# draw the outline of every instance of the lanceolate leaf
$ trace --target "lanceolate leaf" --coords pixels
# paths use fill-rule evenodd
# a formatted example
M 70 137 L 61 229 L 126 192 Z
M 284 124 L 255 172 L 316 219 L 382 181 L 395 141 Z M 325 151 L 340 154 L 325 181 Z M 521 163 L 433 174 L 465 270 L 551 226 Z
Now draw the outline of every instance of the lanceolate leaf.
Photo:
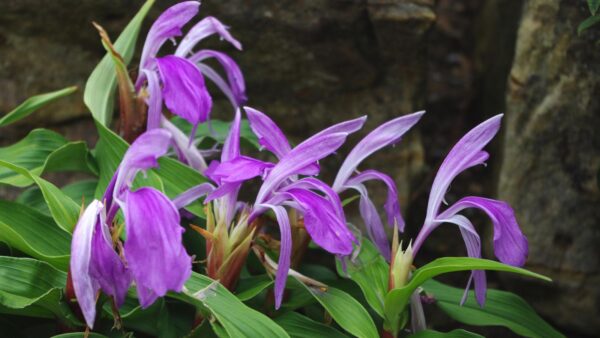
M 365 338 L 374 337 L 379 337 L 376 327 L 371 317 L 365 308 L 356 300 L 348 294 L 340 290 L 330 287 L 323 289 L 307 286 L 299 281 L 297 282 L 302 284 L 327 311 L 338 325 L 351 334 L 357 337 Z
M 412 338 L 485 338 L 478 334 L 467 331 L 461 329 L 457 329 L 449 332 L 440 332 L 432 330 L 426 330 L 413 334 L 408 337 Z
M 192 275 L 185 285 L 187 289 L 184 293 L 179 294 L 171 293 L 170 296 L 184 301 L 199 307 L 209 316 L 217 321 L 213 327 L 216 332 L 220 325 L 229 337 L 290 337 L 278 324 L 263 314 L 255 310 L 250 308 L 243 303 L 223 286 L 207 277 L 193 272 Z M 209 320 L 214 324 L 211 318 L 204 319 Z
M 51 183 L 30 172 L 25 169 L 3 161 L 0 161 L 0 168 L 5 168 L 11 170 L 25 178 L 29 179 L 37 184 L 42 193 L 52 216 L 58 225 L 66 231 L 71 232 L 77 221 L 79 216 L 80 206 L 76 204 L 73 200 L 66 195 L 58 188 Z
M 0 312 L 3 313 L 45 318 L 57 318 L 64 322 L 78 323 L 77 319 L 72 314 L 67 304 L 61 300 L 63 289 L 66 283 L 66 273 L 62 272 L 43 262 L 28 258 L 20 258 L 0 256 Z
M 112 117 L 115 91 L 117 85 L 115 67 L 111 56 L 107 53 L 96 67 L 88 79 L 86 83 L 84 94 L 84 101 L 94 117 L 98 122 L 105 126 L 109 125 Z M 114 44 L 115 49 L 123 58 L 126 65 L 131 61 L 142 22 L 153 4 L 155 0 L 147 0 L 135 16 L 124 29 Z
M 580 23 L 577 29 L 578 36 L 579 35 L 580 35 L 586 30 L 599 23 L 600 23 L 600 15 L 594 15 L 596 16 L 591 16 L 586 19 Z
M 51 218 L 42 214 L 36 210 L 21 204 L 5 201 L 0 201 L 0 240 L 8 244 L 9 246 L 19 250 L 35 258 L 45 261 L 58 268 L 64 271 L 68 269 L 71 237 L 69 233 L 57 226 Z
M 520 297 L 510 292 L 488 289 L 485 306 L 481 308 L 476 302 L 472 291 L 470 291 L 468 300 L 462 307 L 460 303 L 464 290 L 445 285 L 434 280 L 430 280 L 423 284 L 424 290 L 435 298 L 435 304 L 455 320 L 469 325 L 484 326 L 490 326 L 497 325 L 507 327 L 517 334 L 526 337 L 565 337 L 557 331 L 536 314 L 535 310 Z
M 591 14 L 592 15 L 596 15 L 600 6 L 600 0 L 587 0 L 589 9 Z
M 503 264 L 499 262 L 490 260 L 466 257 L 446 257 L 437 259 L 430 263 L 414 271 L 411 279 L 405 287 L 392 290 L 386 295 L 384 308 L 386 323 L 393 332 L 397 332 L 399 328 L 396 327 L 399 317 L 405 309 L 411 295 L 418 287 L 428 280 L 442 274 L 452 272 L 474 270 L 491 270 L 517 273 L 523 275 L 550 281 L 548 277 L 523 269 Z
M 274 319 L 280 326 L 284 328 L 291 338 L 341 338 L 348 337 L 335 329 L 322 323 L 317 322 L 296 312 L 288 312 Z
M 85 180 L 72 183 L 65 186 L 61 189 L 62 192 L 77 204 L 87 206 L 94 198 L 94 194 L 97 184 L 97 180 Z M 44 196 L 40 188 L 36 186 L 26 190 L 17 197 L 16 202 L 27 205 L 49 216 L 52 215 Z
M 69 87 L 59 90 L 43 94 L 41 94 L 31 97 L 26 100 L 13 110 L 0 118 L 0 127 L 7 126 L 28 116 L 45 105 L 57 99 L 68 95 L 76 91 L 78 87 Z
M 95 174 L 97 170 L 94 162 L 84 142 L 68 142 L 60 135 L 54 132 L 43 129 L 36 129 L 31 132 L 22 140 L 12 145 L 0 149 L 0 160 L 23 168 L 38 176 L 47 171 L 77 171 Z M 27 186 L 34 183 L 32 179 L 21 175 L 7 168 L 0 168 L 0 183 L 8 184 L 19 187 Z
M 389 269 L 388 264 L 371 242 L 363 237 L 361 244 L 360 251 L 357 257 L 353 257 L 343 258 L 346 266 L 346 272 L 343 268 L 343 264 L 338 259 L 337 264 L 337 270 L 339 275 L 349 278 L 359 285 L 367 301 L 374 311 L 382 317 L 384 316 L 384 301 L 388 291 L 388 279 Z

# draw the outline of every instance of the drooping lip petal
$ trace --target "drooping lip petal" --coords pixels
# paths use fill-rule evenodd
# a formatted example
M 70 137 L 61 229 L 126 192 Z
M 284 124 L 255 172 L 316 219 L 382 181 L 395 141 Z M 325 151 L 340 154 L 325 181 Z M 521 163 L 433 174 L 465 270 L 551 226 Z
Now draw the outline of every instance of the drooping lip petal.
M 342 203 L 339 196 L 336 192 L 332 190 L 330 186 L 319 180 L 311 177 L 307 177 L 294 182 L 282 188 L 281 191 L 284 192 L 288 191 L 290 189 L 294 189 L 315 190 L 323 193 L 335 209 L 336 213 L 340 219 L 344 219 L 345 215 L 343 211 Z
M 140 63 L 140 68 L 145 69 L 150 68 L 149 64 L 155 56 L 166 40 L 173 38 L 182 34 L 181 28 L 199 12 L 200 1 L 185 1 L 169 8 L 161 14 L 153 24 L 148 33 L 141 56 Z
M 263 176 L 266 170 L 275 166 L 271 163 L 262 161 L 244 156 L 239 156 L 231 160 L 220 164 L 209 173 L 208 177 L 219 184 L 225 183 L 242 182 L 256 177 Z
M 115 184 L 114 195 L 115 199 L 119 199 L 121 194 L 131 186 L 136 175 L 141 170 L 146 170 L 151 168 L 158 167 L 158 158 L 166 154 L 171 143 L 171 135 L 168 131 L 160 129 L 153 129 L 139 136 L 128 149 L 123 158 L 118 170 L 115 174 L 117 178 Z
M 521 231 L 518 224 L 513 210 L 508 203 L 501 201 L 479 197 L 470 196 L 459 200 L 441 214 L 440 218 L 455 214 L 466 208 L 477 208 L 485 212 L 491 218 L 494 228 L 494 251 L 499 260 L 504 263 L 515 266 L 523 266 L 528 256 L 528 244 L 527 239 Z
M 400 206 L 398 198 L 398 192 L 394 180 L 389 176 L 375 170 L 366 170 L 361 173 L 349 179 L 346 184 L 350 186 L 361 184 L 369 180 L 379 180 L 386 184 L 388 190 L 387 199 L 384 208 L 385 208 L 388 220 L 388 225 L 392 226 L 397 224 L 399 231 L 404 231 L 405 223 L 400 212 Z
M 360 194 L 359 207 L 360 214 L 365 223 L 366 229 L 369 236 L 378 249 L 381 255 L 389 262 L 391 258 L 391 252 L 386 233 L 376 208 L 369 196 L 366 187 L 362 184 L 354 184 L 347 187 L 357 190 Z
M 260 204 L 267 199 L 270 194 L 285 180 L 290 176 L 295 174 L 304 169 L 309 165 L 327 156 L 337 150 L 344 142 L 348 134 L 346 133 L 333 133 L 316 137 L 312 137 L 303 142 L 282 157 L 279 163 L 274 166 L 265 179 L 257 195 L 256 204 Z
M 180 292 L 185 282 L 191 274 L 191 258 L 187 253 L 182 243 L 182 234 L 184 230 L 180 225 L 180 216 L 175 206 L 163 193 L 153 188 L 143 187 L 134 192 L 126 191 L 124 203 L 120 203 L 125 216 L 127 239 L 124 246 L 124 252 L 129 268 L 138 287 L 138 295 L 143 308 L 148 307 L 159 297 L 164 296 L 168 290 Z
M 367 157 L 376 151 L 384 147 L 398 142 L 403 135 L 413 126 L 417 123 L 424 113 L 424 111 L 421 111 L 394 119 L 383 124 L 376 128 L 358 143 L 348 155 L 339 170 L 333 185 L 334 190 L 340 189 L 349 178 L 361 162 Z
M 496 115 L 477 126 L 467 133 L 459 140 L 446 157 L 439 169 L 432 186 L 427 208 L 426 223 L 430 222 L 437 215 L 445 194 L 450 184 L 456 176 L 466 169 L 484 162 L 488 156 L 482 149 L 489 143 L 499 130 L 501 121 L 502 115 Z
M 213 34 L 217 33 L 222 39 L 227 41 L 240 51 L 242 48 L 240 42 L 234 38 L 228 31 L 226 26 L 221 23 L 218 19 L 208 16 L 193 26 L 183 39 L 176 50 L 175 55 L 182 57 L 186 57 L 191 52 L 195 45 L 205 38 Z
M 237 64 L 232 58 L 225 54 L 214 50 L 201 50 L 188 58 L 191 62 L 196 63 L 200 62 L 208 58 L 213 58 L 220 63 L 227 76 L 229 88 L 238 107 L 242 105 L 247 101 L 245 83 L 244 78 L 239 66 Z
M 165 104 L 170 111 L 186 120 L 196 128 L 198 124 L 207 121 L 212 107 L 212 99 L 208 92 L 202 75 L 199 69 L 191 62 L 183 58 L 170 55 L 161 58 L 157 58 L 156 61 L 163 83 L 163 95 Z
M 287 277 L 290 265 L 292 250 L 292 243 L 291 228 L 288 216 L 284 207 L 268 204 L 263 204 L 258 207 L 265 208 L 270 208 L 274 213 L 277 219 L 280 231 L 280 251 L 278 263 L 278 268 L 276 274 L 274 291 L 275 299 L 275 308 L 278 309 L 281 305 Z
M 81 216 L 74 230 L 73 235 L 71 249 L 70 269 L 72 277 L 74 290 L 78 302 L 88 326 L 92 329 L 95 320 L 96 310 L 96 294 L 100 288 L 99 284 L 95 279 L 91 277 L 89 272 L 92 256 L 92 240 L 96 223 L 100 220 L 104 206 L 100 201 L 94 199 L 85 210 Z
M 281 129 L 276 125 L 274 121 L 265 114 L 251 107 L 244 107 L 247 116 L 252 130 L 255 133 L 259 140 L 260 145 L 274 154 L 280 159 L 291 151 L 291 147 L 287 139 Z
M 352 233 L 346 226 L 345 218 L 338 216 L 337 208 L 328 200 L 323 197 L 308 190 L 295 188 L 286 190 L 286 194 L 289 194 L 299 206 L 304 216 L 304 224 L 313 241 L 330 253 L 342 255 L 349 255 L 352 251 L 355 239 Z

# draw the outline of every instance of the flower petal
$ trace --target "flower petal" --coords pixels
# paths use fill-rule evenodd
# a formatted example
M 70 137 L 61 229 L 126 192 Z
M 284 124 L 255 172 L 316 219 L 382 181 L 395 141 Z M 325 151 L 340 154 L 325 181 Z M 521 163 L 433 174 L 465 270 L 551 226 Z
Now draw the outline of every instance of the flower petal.
M 199 69 L 192 63 L 186 59 L 170 55 L 155 59 L 163 82 L 163 95 L 165 104 L 171 112 L 185 119 L 195 127 L 199 124 L 207 121 L 212 107 L 212 99 L 209 94 L 205 85 L 203 77 Z
M 235 116 L 233 121 L 230 127 L 230 131 L 224 143 L 221 155 L 221 161 L 224 162 L 232 160 L 240 155 L 240 137 L 241 117 L 241 113 L 239 109 L 236 109 Z
M 195 45 L 205 38 L 213 34 L 217 33 L 221 39 L 226 40 L 239 50 L 242 49 L 240 42 L 234 38 L 228 31 L 226 26 L 222 24 L 219 20 L 210 16 L 205 18 L 192 27 L 183 39 L 176 50 L 175 55 L 182 57 L 186 57 L 193 49 Z
M 275 308 L 278 309 L 281 305 L 287 277 L 290 266 L 292 247 L 292 243 L 291 228 L 288 216 L 286 210 L 281 206 L 277 206 L 269 204 L 261 204 L 260 208 L 270 208 L 274 213 L 277 219 L 280 230 L 280 251 L 274 289 L 275 299 Z
M 388 225 L 392 226 L 396 223 L 400 231 L 404 231 L 405 223 L 400 212 L 400 207 L 398 199 L 398 194 L 394 180 L 389 176 L 383 173 L 373 170 L 367 170 L 351 178 L 347 181 L 347 185 L 352 185 L 361 184 L 369 180 L 379 180 L 386 184 L 388 188 L 387 200 L 384 206 L 387 215 Z
M 227 162 L 221 163 L 215 168 L 207 176 L 219 184 L 237 182 L 242 182 L 258 176 L 263 176 L 266 170 L 275 166 L 271 163 L 262 161 L 244 156 L 239 156 Z
M 361 129 L 365 122 L 368 116 L 364 116 L 350 120 L 345 121 L 334 125 L 323 130 L 311 137 L 320 137 L 327 134 L 335 133 L 339 133 L 341 132 L 349 134 L 353 133 Z
M 145 75 L 147 79 L 148 83 L 147 88 L 148 92 L 148 96 L 146 99 L 146 104 L 148 105 L 147 122 L 147 130 L 154 129 L 160 127 L 160 123 L 162 115 L 162 95 L 160 87 L 160 82 L 156 71 L 144 69 L 140 69 Z
M 261 204 L 263 201 L 267 200 L 269 195 L 284 181 L 290 176 L 297 174 L 308 166 L 327 156 L 337 150 L 344 142 L 348 134 L 346 133 L 332 133 L 316 137 L 312 137 L 301 143 L 280 159 L 280 162 L 274 166 L 265 179 L 257 195 L 257 204 Z
M 191 267 L 192 259 L 187 253 L 182 243 L 182 234 L 184 230 L 179 224 L 180 216 L 172 202 L 161 192 L 153 188 L 145 187 L 133 192 L 127 192 L 125 196 L 125 202 L 121 204 L 125 217 L 127 237 L 124 247 L 124 254 L 138 289 L 138 294 L 141 306 L 145 308 L 152 304 L 157 298 L 165 295 L 169 289 L 180 293 L 185 282 L 191 274 Z
M 367 232 L 370 238 L 376 246 L 383 257 L 389 262 L 391 258 L 391 251 L 386 233 L 378 212 L 375 206 L 369 196 L 366 187 L 362 184 L 356 184 L 347 187 L 357 190 L 360 194 L 359 207 L 360 214 L 364 221 Z
M 237 106 L 243 105 L 247 100 L 244 77 L 237 63 L 230 57 L 224 53 L 212 50 L 202 50 L 187 58 L 195 64 L 208 58 L 215 58 L 221 65 L 227 76 L 228 82 L 228 86 L 235 100 Z
M 450 184 L 456 176 L 466 169 L 484 162 L 488 156 L 482 149 L 489 143 L 499 130 L 501 121 L 502 115 L 497 115 L 485 121 L 471 130 L 459 140 L 446 157 L 440 167 L 432 185 L 431 191 L 428 203 L 426 219 L 425 224 L 430 223 L 437 215 L 445 194 Z
M 442 213 L 439 217 L 449 217 L 445 215 L 453 215 L 466 208 L 477 208 L 485 212 L 491 218 L 494 228 L 494 251 L 499 260 L 504 263 L 515 266 L 524 266 L 528 253 L 528 241 L 521 231 L 518 224 L 513 210 L 508 203 L 501 201 L 479 197 L 472 197 L 466 197 L 458 201 Z
M 276 125 L 274 121 L 265 114 L 257 110 L 250 107 L 244 107 L 251 128 L 258 138 L 260 145 L 274 154 L 280 159 L 291 151 L 291 147 L 282 130 Z
M 335 209 L 336 213 L 340 219 L 344 219 L 344 215 L 342 203 L 339 196 L 336 192 L 332 190 L 330 186 L 319 180 L 315 178 L 310 177 L 308 178 L 304 178 L 294 182 L 284 187 L 281 191 L 285 192 L 290 189 L 294 189 L 315 190 L 320 192 L 324 194 Z
M 197 14 L 199 10 L 200 2 L 196 1 L 187 1 L 175 5 L 169 8 L 162 13 L 152 25 L 148 33 L 141 56 L 140 65 L 141 70 L 149 68 L 149 64 L 155 56 L 166 40 L 173 38 L 182 34 L 181 28 L 192 18 Z
M 72 277 L 73 285 L 76 297 L 87 324 L 91 328 L 93 328 L 96 312 L 96 295 L 101 286 L 95 279 L 91 277 L 89 272 L 92 256 L 92 241 L 96 224 L 103 212 L 104 205 L 99 200 L 94 200 L 85 210 L 79 219 L 73 233 L 71 249 L 70 270 Z
M 176 151 L 180 161 L 188 165 L 192 168 L 202 173 L 207 169 L 207 165 L 203 155 L 195 145 L 195 144 L 189 142 L 189 138 L 177 127 L 165 117 L 161 115 L 161 126 L 166 130 L 171 133 L 175 150 Z
M 183 192 L 177 196 L 173 199 L 173 203 L 177 209 L 181 209 L 195 201 L 201 197 L 209 193 L 215 189 L 215 187 L 209 183 L 202 183 L 187 190 Z
M 338 215 L 336 207 L 329 201 L 323 197 L 308 190 L 300 189 L 288 189 L 286 192 L 296 201 L 304 215 L 304 224 L 313 241 L 330 253 L 342 255 L 348 255 L 352 252 L 353 246 L 352 244 L 355 240 L 354 236 L 346 225 L 345 217 Z
M 481 258 L 481 241 L 479 236 L 471 222 L 465 217 L 461 215 L 454 215 L 454 216 L 438 221 L 441 223 L 446 223 L 444 222 L 452 223 L 458 226 L 466 246 L 468 257 Z M 474 281 L 476 299 L 480 306 L 484 307 L 487 289 L 487 285 L 485 271 L 481 270 L 473 270 L 461 301 L 461 305 L 466 302 L 471 281 Z
M 417 123 L 424 113 L 424 111 L 421 111 L 394 119 L 381 125 L 375 129 L 359 142 L 348 155 L 339 170 L 333 185 L 334 190 L 339 190 L 350 177 L 360 163 L 367 157 L 376 151 L 384 147 L 398 142 L 403 135 L 413 126 Z
M 117 177 L 115 185 L 114 196 L 117 199 L 126 190 L 131 187 L 137 173 L 141 170 L 146 170 L 152 168 L 157 167 L 158 163 L 157 159 L 167 153 L 172 137 L 168 131 L 160 129 L 153 129 L 139 136 L 128 149 L 123 158 L 118 170 L 115 174 Z

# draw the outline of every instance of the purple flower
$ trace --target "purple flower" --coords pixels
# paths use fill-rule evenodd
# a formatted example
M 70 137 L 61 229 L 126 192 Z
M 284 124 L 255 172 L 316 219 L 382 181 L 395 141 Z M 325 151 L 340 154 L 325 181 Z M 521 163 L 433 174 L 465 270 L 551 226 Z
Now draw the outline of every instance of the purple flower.
M 497 133 L 500 127 L 502 115 L 497 115 L 480 124 L 465 135 L 452 149 L 440 167 L 433 183 L 429 199 L 426 217 L 423 226 L 414 243 L 414 254 L 416 254 L 429 234 L 442 223 L 452 223 L 458 226 L 466 246 L 468 255 L 472 257 L 481 257 L 481 249 L 480 238 L 471 222 L 459 212 L 467 208 L 477 208 L 485 212 L 491 218 L 494 228 L 494 253 L 501 262 L 515 266 L 522 266 L 525 262 L 528 251 L 527 239 L 522 233 L 518 225 L 512 208 L 505 202 L 479 197 L 465 197 L 456 202 L 440 213 L 440 206 L 451 183 L 458 174 L 467 169 L 484 162 L 490 156 L 483 149 Z M 485 273 L 481 271 L 473 271 L 466 290 L 474 279 L 476 298 L 482 307 L 485 301 L 486 287 Z M 465 291 L 464 303 L 467 294 Z
M 140 303 L 144 309 L 152 304 L 157 298 L 165 295 L 168 290 L 181 291 L 184 283 L 191 274 L 191 258 L 187 253 L 181 242 L 184 229 L 179 225 L 180 217 L 175 204 L 160 191 L 150 187 L 145 187 L 133 191 L 132 186 L 137 173 L 158 166 L 157 159 L 166 154 L 171 141 L 171 135 L 164 130 L 156 129 L 142 134 L 131 146 L 126 153 L 105 194 L 105 204 L 96 200 L 89 205 L 80 218 L 73 234 L 70 265 L 75 293 L 87 323 L 92 328 L 94 323 L 96 294 L 100 290 L 114 297 L 116 303 L 119 307 L 123 302 L 128 288 L 132 281 L 136 284 Z M 115 243 L 112 238 L 118 238 L 118 227 L 112 226 L 113 220 L 119 208 L 123 211 L 127 239 L 122 247 L 119 242 Z
M 196 44 L 213 34 L 217 34 L 236 48 L 241 50 L 241 44 L 231 36 L 224 25 L 215 18 L 211 17 L 205 18 L 192 27 L 182 40 L 174 54 L 156 58 L 157 54 L 166 41 L 182 35 L 182 29 L 198 12 L 200 4 L 198 1 L 187 1 L 174 5 L 163 12 L 151 27 L 145 42 L 141 58 L 139 75 L 135 87 L 144 93 L 148 107 L 148 130 L 161 127 L 169 129 L 177 139 L 175 145 L 177 153 L 182 161 L 202 172 L 207 168 L 199 151 L 193 147 L 191 141 L 199 124 L 208 121 L 212 107 L 212 98 L 208 92 L 204 79 L 204 75 L 216 84 L 236 108 L 246 101 L 244 79 L 239 67 L 230 57 L 218 51 L 208 50 L 192 51 Z M 180 133 L 173 132 L 174 126 L 162 117 L 163 102 L 171 112 L 189 122 L 193 127 L 186 146 L 181 140 Z M 214 69 L 203 62 L 210 58 L 215 59 L 223 67 L 227 80 L 223 79 Z
M 380 125 L 359 142 L 348 155 L 339 170 L 332 187 L 338 194 L 348 189 L 355 189 L 360 195 L 360 202 L 359 209 L 366 226 L 369 235 L 381 253 L 389 262 L 390 258 L 390 247 L 379 214 L 366 189 L 364 182 L 371 180 L 381 180 L 388 188 L 387 200 L 384 206 L 386 211 L 389 226 L 397 225 L 402 232 L 404 228 L 404 221 L 400 213 L 400 208 L 396 186 L 392 178 L 385 174 L 375 170 L 369 170 L 353 175 L 361 162 L 373 153 L 386 146 L 397 143 L 406 132 L 420 120 L 424 112 L 418 112 L 397 118 Z

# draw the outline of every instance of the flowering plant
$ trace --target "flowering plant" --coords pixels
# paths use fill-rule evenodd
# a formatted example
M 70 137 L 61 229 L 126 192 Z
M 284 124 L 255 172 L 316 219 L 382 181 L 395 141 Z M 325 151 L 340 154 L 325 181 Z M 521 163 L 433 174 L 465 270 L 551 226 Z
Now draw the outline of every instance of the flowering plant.
M 315 336 L 400 337 L 474 337 L 478 334 L 459 329 L 447 333 L 435 331 L 426 323 L 426 304 L 435 303 L 453 319 L 471 325 L 502 325 L 521 335 L 536 337 L 561 336 L 516 295 L 487 289 L 485 270 L 506 271 L 548 281 L 545 276 L 523 269 L 529 249 L 510 205 L 501 201 L 470 195 L 442 208 L 443 199 L 453 179 L 467 169 L 485 162 L 489 155 L 483 149 L 500 130 L 502 115 L 494 116 L 472 129 L 452 147 L 434 179 L 423 224 L 413 242 L 403 231 L 416 225 L 404 223 L 394 178 L 376 169 L 358 169 L 368 156 L 398 142 L 427 114 L 419 112 L 396 117 L 373 129 L 347 153 L 332 183 L 321 177 L 320 161 L 339 151 L 349 135 L 362 129 L 368 116 L 335 123 L 294 146 L 271 117 L 250 106 L 241 69 L 232 57 L 220 51 L 195 48 L 213 34 L 242 51 L 242 45 L 217 18 L 207 17 L 192 25 L 185 35 L 182 30 L 198 14 L 200 2 L 188 0 L 166 9 L 151 26 L 144 44 L 135 78 L 127 71 L 142 21 L 154 1 L 148 0 L 114 43 L 99 24 L 95 24 L 107 53 L 88 80 L 83 97 L 96 123 L 100 140 L 92 151 L 83 142 L 69 142 L 54 132 L 38 128 L 16 144 L 0 149 L 0 182 L 25 189 L 16 201 L 0 201 L 0 238 L 15 254 L 0 256 L 0 314 L 53 319 L 57 331 L 113 336 L 136 334 L 156 336 L 291 337 Z M 469 257 L 444 257 L 416 268 L 414 261 L 427 237 L 441 224 L 457 224 Z M 499 261 L 482 259 L 482 239 L 470 220 L 461 213 L 468 208 L 482 209 L 493 223 L 493 250 Z M 29 99 L 0 120 L 2 127 L 25 117 L 44 104 L 74 92 L 73 87 Z M 41 176 L 49 171 L 84 172 L 93 178 L 60 188 Z M 212 96 L 222 94 L 231 102 L 231 123 L 211 119 Z M 443 273 L 468 271 L 470 275 L 465 291 L 432 280 Z M 379 208 L 365 182 L 378 181 L 387 187 L 386 202 Z M 325 264 L 317 266 L 306 263 L 306 252 L 314 251 L 335 261 L 336 273 Z M 347 221 L 347 212 L 356 197 L 362 222 L 355 227 Z M 110 129 L 114 96 L 118 98 L 120 119 L 117 134 Z M 240 192 L 251 185 L 259 187 L 255 196 Z M 223 68 L 220 73 L 205 62 L 212 58 Z M 177 46 L 171 53 L 162 45 L 172 39 Z M 206 78 L 214 84 L 220 94 L 209 91 Z

